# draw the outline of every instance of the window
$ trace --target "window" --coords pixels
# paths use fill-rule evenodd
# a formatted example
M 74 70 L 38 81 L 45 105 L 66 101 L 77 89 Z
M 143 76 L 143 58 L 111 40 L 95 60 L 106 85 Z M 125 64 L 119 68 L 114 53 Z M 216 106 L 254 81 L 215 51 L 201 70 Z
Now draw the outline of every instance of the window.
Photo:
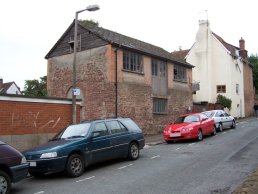
M 108 122 L 107 123 L 107 124 L 109 128 L 110 129 L 112 134 L 117 133 L 119 133 L 127 131 L 125 127 L 117 121 L 110 121 Z
M 167 66 L 166 62 L 154 59 L 152 59 L 152 74 L 153 76 L 166 77 L 167 71 Z
M 217 93 L 226 93 L 226 86 L 224 85 L 217 85 Z
M 95 127 L 93 131 L 95 137 L 104 136 L 109 134 L 106 126 L 104 122 L 99 122 L 95 124 Z
M 140 73 L 143 73 L 143 59 L 142 55 L 135 53 L 127 51 L 123 51 L 123 69 L 126 70 L 132 71 Z
M 153 98 L 153 112 L 156 113 L 167 113 L 167 99 Z
M 182 66 L 176 65 L 174 65 L 174 80 L 179 81 L 185 82 L 187 81 L 186 72 L 186 68 Z
M 239 84 L 236 84 L 236 94 L 239 94 Z
M 81 51 L 81 35 L 80 33 L 77 37 L 77 51 Z M 73 44 L 70 45 L 70 51 L 71 53 L 74 52 L 74 40 L 74 36 L 71 36 L 70 39 L 69 43 L 72 43 L 73 41 Z

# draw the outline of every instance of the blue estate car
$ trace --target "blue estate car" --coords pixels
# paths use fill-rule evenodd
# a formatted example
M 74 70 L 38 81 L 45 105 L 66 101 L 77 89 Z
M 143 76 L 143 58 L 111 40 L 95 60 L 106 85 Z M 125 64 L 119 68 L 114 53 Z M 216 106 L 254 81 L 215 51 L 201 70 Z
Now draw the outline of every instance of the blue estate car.
M 144 147 L 145 143 L 144 137 L 141 129 L 137 125 L 136 123 L 129 118 L 117 118 L 113 119 L 97 120 L 68 126 L 68 127 L 62 130 L 47 143 L 25 151 L 23 153 L 30 165 L 29 172 L 32 176 L 40 176 L 44 174 L 65 171 L 68 176 L 73 177 L 79 177 L 84 171 L 85 167 L 91 164 L 115 158 L 127 158 L 131 160 L 136 160 L 139 156 L 139 151 Z

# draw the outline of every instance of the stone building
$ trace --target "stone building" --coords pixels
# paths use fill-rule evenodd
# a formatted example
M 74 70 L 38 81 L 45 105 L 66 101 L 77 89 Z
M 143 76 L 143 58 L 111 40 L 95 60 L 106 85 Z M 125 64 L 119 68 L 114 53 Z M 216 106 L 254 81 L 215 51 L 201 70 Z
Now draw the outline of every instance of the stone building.
M 130 117 L 136 121 L 143 129 L 145 134 L 155 134 L 163 131 L 163 127 L 180 115 L 192 109 L 192 92 L 191 87 L 193 66 L 185 61 L 173 56 L 168 52 L 161 48 L 147 43 L 94 25 L 90 25 L 80 21 L 78 25 L 78 47 L 76 68 L 77 86 L 80 90 L 81 108 L 81 120 L 87 120 L 99 118 L 116 117 Z M 46 56 L 48 62 L 47 79 L 47 88 L 49 96 L 54 97 L 64 97 L 71 98 L 72 82 L 73 49 L 70 47 L 69 42 L 73 41 L 74 33 L 74 21 L 68 28 Z

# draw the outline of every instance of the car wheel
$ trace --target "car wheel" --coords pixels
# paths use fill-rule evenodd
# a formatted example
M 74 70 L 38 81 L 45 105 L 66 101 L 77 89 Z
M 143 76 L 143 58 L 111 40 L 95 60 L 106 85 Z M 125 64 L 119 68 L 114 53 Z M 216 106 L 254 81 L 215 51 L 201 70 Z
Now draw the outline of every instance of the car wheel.
M 218 126 L 219 132 L 221 132 L 223 131 L 223 127 L 222 123 L 219 123 L 219 128 Z
M 11 180 L 8 174 L 0 170 L 0 193 L 3 194 L 9 194 L 11 189 Z
M 216 127 L 214 125 L 212 135 L 215 136 L 217 134 Z
M 66 174 L 71 177 L 78 177 L 82 175 L 84 171 L 84 161 L 82 156 L 77 154 L 72 154 L 74 155 L 71 155 L 68 159 L 66 166 Z
M 234 120 L 233 119 L 231 127 L 233 130 L 236 126 L 236 124 Z
M 198 141 L 202 141 L 203 139 L 203 134 L 201 129 L 199 129 L 198 132 Z
M 134 160 L 138 159 L 139 155 L 139 147 L 137 143 L 134 142 L 129 145 L 128 155 L 128 159 L 130 160 Z

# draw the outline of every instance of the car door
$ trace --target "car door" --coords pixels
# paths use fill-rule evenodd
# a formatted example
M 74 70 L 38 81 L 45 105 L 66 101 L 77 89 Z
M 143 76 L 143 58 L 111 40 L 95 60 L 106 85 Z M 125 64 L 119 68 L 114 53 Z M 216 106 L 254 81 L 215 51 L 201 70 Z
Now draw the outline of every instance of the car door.
M 203 130 L 203 134 L 207 134 L 211 132 L 208 131 L 210 131 L 209 124 L 209 120 L 207 116 L 203 114 L 200 114 L 200 118 L 202 130 Z
M 106 123 L 111 133 L 110 140 L 113 152 L 116 153 L 116 157 L 121 157 L 126 155 L 128 151 L 128 148 L 130 137 L 129 131 L 127 129 L 123 124 L 116 120 L 112 120 L 110 121 L 106 121 Z
M 87 149 L 90 154 L 90 159 L 92 163 L 103 161 L 111 158 L 113 153 L 112 152 L 110 142 L 110 134 L 104 121 L 100 122 L 96 122 L 93 128 L 92 132 L 90 136 L 90 141 Z
M 224 113 L 225 120 L 226 126 L 227 128 L 231 127 L 232 123 L 232 119 L 231 119 L 230 115 L 225 112 Z

